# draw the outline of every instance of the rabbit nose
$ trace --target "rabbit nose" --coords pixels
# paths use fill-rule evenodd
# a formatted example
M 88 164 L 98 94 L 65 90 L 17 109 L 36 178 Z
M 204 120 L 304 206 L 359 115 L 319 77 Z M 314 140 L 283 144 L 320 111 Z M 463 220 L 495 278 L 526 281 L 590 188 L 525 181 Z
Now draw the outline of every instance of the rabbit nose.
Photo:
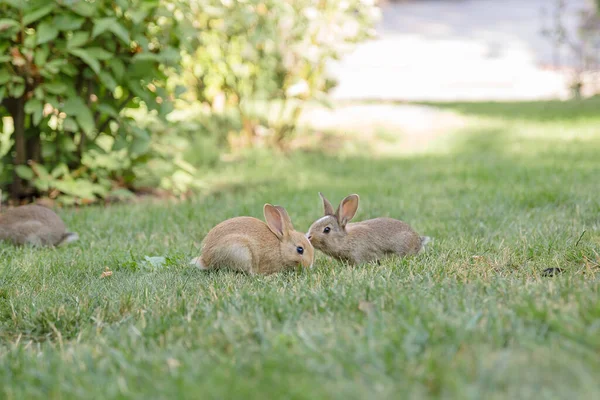
M 307 238 L 310 242 L 310 239 L 311 241 L 312 235 L 308 235 Z

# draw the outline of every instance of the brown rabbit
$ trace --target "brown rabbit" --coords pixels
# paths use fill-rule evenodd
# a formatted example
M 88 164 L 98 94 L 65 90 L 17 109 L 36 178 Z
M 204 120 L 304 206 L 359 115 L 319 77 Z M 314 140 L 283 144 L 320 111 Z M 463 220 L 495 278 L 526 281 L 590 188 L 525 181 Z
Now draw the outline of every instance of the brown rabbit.
M 356 193 L 346 197 L 335 212 L 330 202 L 320 193 L 319 194 L 323 202 L 325 216 L 314 222 L 310 228 L 307 237 L 316 249 L 339 260 L 355 265 L 374 261 L 378 261 L 386 256 L 395 254 L 401 257 L 416 254 L 429 242 L 430 238 L 419 236 L 407 223 L 391 218 L 379 218 L 353 223 L 348 223 L 354 216 L 358 208 L 359 197 Z
M 57 246 L 77 240 L 79 236 L 75 233 L 67 232 L 64 224 L 62 220 L 55 212 L 48 208 L 37 205 L 26 205 L 10 209 L 0 216 L 0 240 L 6 240 L 11 242 L 15 245 L 23 245 L 28 244 L 38 246 Z
M 194 258 L 190 263 L 202 269 L 228 268 L 253 274 L 270 274 L 301 265 L 307 268 L 311 267 L 314 259 L 314 249 L 303 233 L 295 231 L 289 216 L 284 207 L 264 204 L 264 215 L 266 224 L 258 219 L 251 217 L 238 217 L 227 220 L 217 225 L 208 233 L 203 242 L 201 256 Z

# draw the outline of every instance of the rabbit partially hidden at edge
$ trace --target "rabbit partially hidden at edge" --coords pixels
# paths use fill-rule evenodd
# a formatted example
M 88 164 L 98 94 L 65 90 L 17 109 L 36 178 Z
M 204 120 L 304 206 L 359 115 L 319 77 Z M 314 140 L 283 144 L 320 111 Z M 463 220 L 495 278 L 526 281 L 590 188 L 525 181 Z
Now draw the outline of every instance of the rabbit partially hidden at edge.
M 15 245 L 23 245 L 28 244 L 36 246 L 57 246 L 77 240 L 79 236 L 75 233 L 67 232 L 64 224 L 62 220 L 55 212 L 48 208 L 37 205 L 26 205 L 10 209 L 0 216 L 0 240 L 10 241 Z
M 266 224 L 260 220 L 252 217 L 237 217 L 222 222 L 209 231 L 202 244 L 201 256 L 194 258 L 190 263 L 202 269 L 210 269 L 227 268 L 252 274 L 269 274 L 296 267 L 300 265 L 306 268 L 312 267 L 314 256 L 314 249 L 303 233 L 295 231 L 288 214 L 283 207 L 265 204 L 263 209 Z
M 320 193 L 319 194 L 323 202 L 325 216 L 314 222 L 309 229 L 307 237 L 315 248 L 330 256 L 354 265 L 380 260 L 386 256 L 395 254 L 402 257 L 419 253 L 431 239 L 425 236 L 419 236 L 407 223 L 391 218 L 377 218 L 354 223 L 348 223 L 354 216 L 358 208 L 359 196 L 355 194 L 346 197 L 335 212 L 330 202 Z

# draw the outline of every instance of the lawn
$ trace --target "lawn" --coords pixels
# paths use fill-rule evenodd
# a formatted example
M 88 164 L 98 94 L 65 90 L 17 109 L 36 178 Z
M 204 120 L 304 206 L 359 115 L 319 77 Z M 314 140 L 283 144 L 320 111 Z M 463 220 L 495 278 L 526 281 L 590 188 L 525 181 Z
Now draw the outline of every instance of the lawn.
M 600 100 L 583 103 L 457 104 L 438 105 L 465 115 L 466 126 L 438 137 L 429 147 L 410 154 L 375 154 L 366 145 L 355 151 L 299 151 L 287 156 L 253 152 L 203 172 L 204 192 L 184 203 L 144 201 L 135 204 L 61 210 L 62 217 L 82 239 L 68 248 L 37 250 L 0 244 L 0 397 L 7 399 L 60 398 L 203 398 L 288 399 L 469 398 L 600 398 Z M 243 214 L 261 217 L 264 202 L 285 205 L 297 229 L 304 231 L 322 213 L 318 190 L 337 203 L 350 192 L 362 195 L 357 220 L 384 215 L 406 220 L 421 234 L 435 238 L 432 247 L 419 257 L 351 268 L 318 254 L 314 269 L 262 277 L 223 272 L 207 273 L 187 267 L 209 229 L 222 220 Z M 385 132 L 385 140 L 401 145 L 402 132 Z M 546 268 L 563 268 L 563 274 L 545 278 Z M 154 265 L 144 258 L 160 256 L 166 259 Z M 361 140 L 349 134 L 333 140 Z M 107 267 L 113 276 L 100 278 Z

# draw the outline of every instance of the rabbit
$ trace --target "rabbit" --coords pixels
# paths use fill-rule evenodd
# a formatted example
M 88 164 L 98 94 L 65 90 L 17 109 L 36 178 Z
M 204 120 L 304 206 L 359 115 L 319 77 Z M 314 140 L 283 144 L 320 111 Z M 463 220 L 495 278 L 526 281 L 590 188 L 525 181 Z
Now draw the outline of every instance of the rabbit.
M 80 237 L 75 233 L 67 232 L 64 224 L 62 220 L 55 212 L 48 208 L 37 205 L 26 205 L 10 209 L 0 216 L 0 240 L 6 240 L 11 242 L 15 245 L 23 245 L 27 244 L 37 246 L 58 246 L 75 241 Z
M 331 204 L 319 191 L 324 207 L 324 216 L 313 223 L 306 236 L 315 248 L 330 256 L 353 265 L 379 261 L 386 256 L 395 254 L 401 257 L 418 254 L 430 240 L 430 237 L 420 236 L 406 223 L 392 218 L 377 218 L 354 223 L 348 223 L 354 216 L 358 208 L 359 198 L 358 194 L 352 194 L 344 198 L 335 212 Z
M 295 231 L 289 216 L 284 207 L 265 204 L 263 210 L 266 223 L 252 217 L 236 217 L 222 222 L 209 231 L 203 242 L 201 254 L 189 263 L 203 270 L 227 268 L 252 274 L 260 274 L 267 275 L 301 265 L 306 268 L 312 268 L 314 257 L 314 249 L 310 242 L 303 233 Z

